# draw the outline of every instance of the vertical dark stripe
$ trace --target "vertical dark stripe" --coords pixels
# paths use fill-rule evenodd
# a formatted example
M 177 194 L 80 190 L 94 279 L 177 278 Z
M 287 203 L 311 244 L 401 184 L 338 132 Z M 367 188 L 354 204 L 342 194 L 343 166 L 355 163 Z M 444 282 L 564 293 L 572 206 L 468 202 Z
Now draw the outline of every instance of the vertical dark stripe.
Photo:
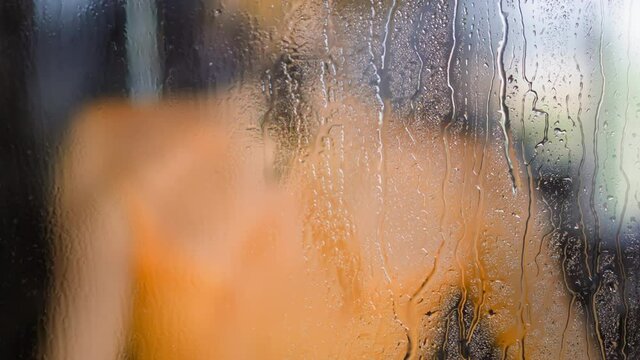
M 180 91 L 192 92 L 202 89 L 205 85 L 203 81 L 202 70 L 203 51 L 204 47 L 202 30 L 205 10 L 203 0 L 158 0 L 158 11 L 161 42 L 161 56 L 164 60 L 163 69 L 163 88 L 169 93 Z
M 0 310 L 2 321 L 0 328 L 0 357 L 7 359 L 35 359 L 35 350 L 45 303 L 47 271 L 48 247 L 45 239 L 43 195 L 43 162 L 42 153 L 36 143 L 31 122 L 26 77 L 33 70 L 32 55 L 33 4 L 30 0 L 5 0 L 0 3 L 0 78 Z

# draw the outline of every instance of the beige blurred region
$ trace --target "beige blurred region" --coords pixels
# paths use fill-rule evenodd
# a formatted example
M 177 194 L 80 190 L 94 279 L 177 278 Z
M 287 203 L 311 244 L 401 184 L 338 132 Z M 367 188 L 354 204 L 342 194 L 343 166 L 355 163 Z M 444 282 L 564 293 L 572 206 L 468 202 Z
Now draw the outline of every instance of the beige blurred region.
M 268 26 L 275 26 L 282 25 L 282 23 L 285 19 L 285 14 L 301 5 L 305 4 L 305 2 L 300 0 L 289 1 L 285 2 L 281 1 L 265 0 L 228 0 L 226 1 L 222 1 L 220 10 L 226 9 L 245 13 L 256 18 L 259 22 Z M 211 1 L 209 6 L 214 6 Z
M 570 350 L 559 342 L 565 323 L 549 324 L 548 317 L 565 318 L 570 302 L 557 272 L 537 272 L 533 260 L 545 223 L 535 223 L 525 240 L 513 237 L 523 231 L 528 192 L 513 192 L 501 148 L 476 137 L 441 133 L 437 130 L 388 116 L 388 121 L 379 125 L 373 108 L 347 101 L 330 123 L 319 124 L 298 149 L 279 146 L 283 139 L 269 139 L 259 127 L 260 109 L 247 94 L 133 104 L 115 99 L 88 106 L 76 119 L 58 159 L 54 218 L 57 228 L 55 259 L 56 280 L 46 348 L 48 359 L 220 359 L 433 358 L 456 330 L 463 342 L 479 342 L 489 354 L 520 358 L 525 335 L 527 354 L 537 359 L 584 351 L 581 320 L 576 314 L 566 332 L 576 331 Z M 283 176 L 274 176 L 274 159 L 292 158 Z M 469 326 L 461 327 L 450 319 L 465 312 L 473 315 Z M 535 261 L 554 265 L 545 251 Z M 548 296 L 539 297 L 533 289 L 542 286 Z M 289 158 L 273 153 L 291 151 Z

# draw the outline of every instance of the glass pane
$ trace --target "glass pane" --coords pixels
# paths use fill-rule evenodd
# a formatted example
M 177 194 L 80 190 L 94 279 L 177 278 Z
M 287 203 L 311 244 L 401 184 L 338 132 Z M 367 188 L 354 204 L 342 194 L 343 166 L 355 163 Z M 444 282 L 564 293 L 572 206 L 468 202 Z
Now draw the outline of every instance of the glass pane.
M 635 25 L 640 5 L 631 0 L 554 2 L 527 0 L 309 0 L 8 0 L 0 7 L 1 103 L 5 116 L 1 157 L 0 195 L 4 205 L 0 217 L 2 309 L 9 316 L 0 334 L 0 350 L 11 358 L 90 359 L 123 357 L 136 359 L 341 358 L 455 359 L 640 358 L 639 242 L 640 108 L 640 26 Z

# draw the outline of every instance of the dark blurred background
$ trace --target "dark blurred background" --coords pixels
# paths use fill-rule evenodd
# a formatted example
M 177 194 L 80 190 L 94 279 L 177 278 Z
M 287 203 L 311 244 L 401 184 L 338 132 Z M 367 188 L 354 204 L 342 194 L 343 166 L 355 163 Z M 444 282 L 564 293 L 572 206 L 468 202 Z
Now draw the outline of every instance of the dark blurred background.
M 20 0 L 4 0 L 0 5 L 0 101 L 2 128 L 0 132 L 0 256 L 0 311 L 2 318 L 0 329 L 0 354 L 7 359 L 28 359 L 37 357 L 37 345 L 43 329 L 51 265 L 47 199 L 50 195 L 50 166 L 58 141 L 71 112 L 80 104 L 102 95 L 123 95 L 125 91 L 124 28 L 123 1 L 101 1 L 91 13 L 76 14 L 76 27 L 72 33 L 63 31 L 62 26 L 53 16 L 44 21 L 37 14 L 40 3 Z
M 42 336 L 48 289 L 51 279 L 50 238 L 48 198 L 53 193 L 50 180 L 52 159 L 69 120 L 80 106 L 96 98 L 106 96 L 124 97 L 129 95 L 127 73 L 126 34 L 126 0 L 63 1 L 41 0 L 2 0 L 0 4 L 0 285 L 0 359 L 29 359 L 38 357 L 37 343 Z M 201 66 L 198 62 L 198 8 L 202 2 L 195 0 L 163 0 L 157 2 L 157 18 L 163 41 L 159 45 L 163 60 L 160 68 L 169 70 L 160 74 L 163 92 L 197 90 L 205 85 L 192 69 Z
M 7 359 L 24 359 L 33 358 L 37 336 L 45 304 L 48 279 L 48 249 L 46 237 L 46 209 L 44 205 L 43 183 L 45 179 L 43 146 L 34 135 L 34 115 L 29 106 L 28 79 L 33 69 L 33 45 L 34 41 L 33 4 L 28 1 L 8 0 L 0 3 L 0 80 L 0 112 L 2 127 L 0 134 L 0 233 L 0 312 L 2 319 L 0 330 L 0 354 Z

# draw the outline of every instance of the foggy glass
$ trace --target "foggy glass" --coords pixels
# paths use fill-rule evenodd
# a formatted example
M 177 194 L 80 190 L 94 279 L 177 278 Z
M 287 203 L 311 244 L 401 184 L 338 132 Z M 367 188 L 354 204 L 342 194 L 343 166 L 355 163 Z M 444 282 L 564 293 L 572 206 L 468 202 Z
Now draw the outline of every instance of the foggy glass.
M 640 4 L 634 1 L 310 0 L 7 0 L 0 7 L 1 95 L 3 119 L 0 186 L 1 308 L 8 318 L 0 334 L 0 350 L 14 358 L 87 358 L 88 354 L 110 358 L 309 358 L 486 359 L 640 359 L 640 143 L 637 138 L 640 127 Z M 137 211 L 158 217 L 145 226 L 159 230 L 155 236 L 136 234 Z M 232 237 L 264 240 L 267 245 L 217 245 L 215 239 Z M 138 238 L 175 237 L 171 246 L 147 244 L 139 250 Z M 213 266 L 215 275 L 191 272 L 201 263 Z M 133 192 L 133 213 L 117 204 Z M 212 243 L 213 250 L 198 248 L 201 237 Z M 192 124 L 223 122 L 223 128 Z M 293 195 L 291 204 L 278 191 Z

